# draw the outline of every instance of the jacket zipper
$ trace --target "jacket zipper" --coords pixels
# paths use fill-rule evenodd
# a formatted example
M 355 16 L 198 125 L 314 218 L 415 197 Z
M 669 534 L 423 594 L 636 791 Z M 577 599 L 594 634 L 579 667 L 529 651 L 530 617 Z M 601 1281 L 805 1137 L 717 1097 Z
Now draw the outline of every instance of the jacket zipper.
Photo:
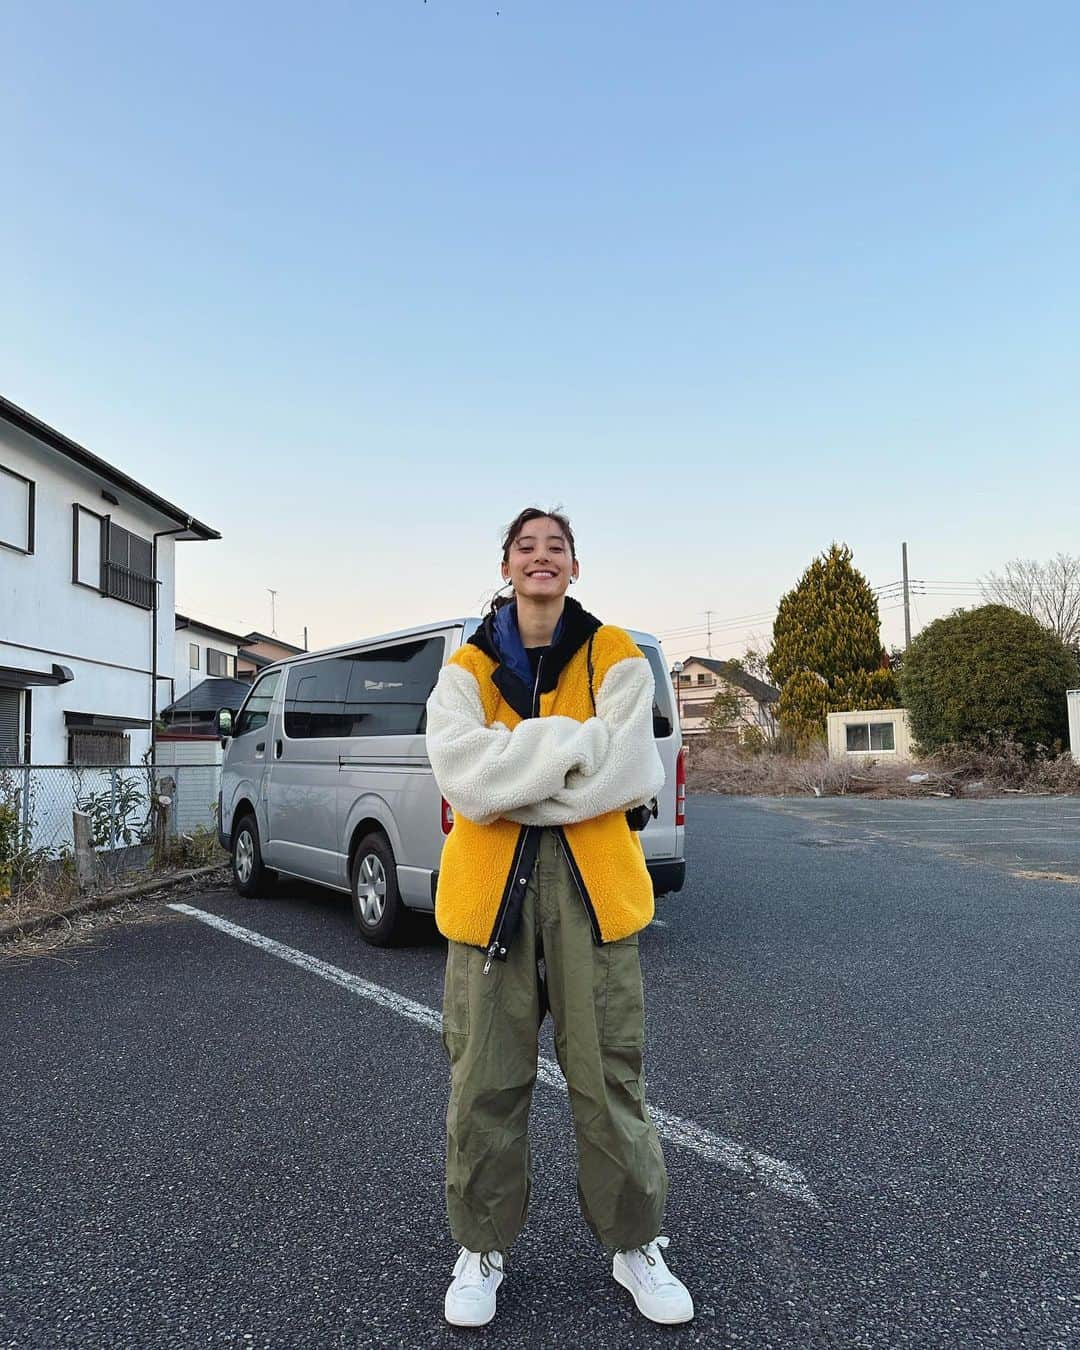
M 515 852 L 510 882 L 497 915 L 483 970 L 484 976 L 489 973 L 493 961 L 500 950 L 500 938 L 507 908 L 517 880 L 516 875 L 523 851 L 527 835 L 527 827 L 522 827 L 517 848 Z M 539 716 L 539 686 L 543 660 L 542 655 L 538 660 L 533 692 L 532 709 L 532 716 Z
M 603 945 L 603 938 L 597 917 L 583 880 L 563 828 L 559 826 L 556 831 L 578 892 L 587 914 L 592 930 L 594 940 L 597 945 Z
M 484 976 L 489 973 L 492 962 L 499 951 L 501 931 L 509 903 L 513 893 L 513 888 L 517 881 L 517 873 L 527 837 L 528 827 L 521 826 L 518 843 L 514 856 L 507 887 L 495 920 L 490 943 L 487 949 L 486 959 L 483 969 Z

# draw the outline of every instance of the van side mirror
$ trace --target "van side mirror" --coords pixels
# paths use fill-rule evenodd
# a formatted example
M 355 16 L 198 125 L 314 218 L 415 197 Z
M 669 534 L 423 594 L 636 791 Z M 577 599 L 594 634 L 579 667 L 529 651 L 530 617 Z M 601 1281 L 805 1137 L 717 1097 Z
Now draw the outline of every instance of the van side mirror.
M 670 719 L 656 711 L 653 712 L 653 734 L 655 739 L 664 739 L 668 737 L 672 734 L 672 723 Z
M 232 736 L 233 732 L 233 713 L 227 708 L 222 708 L 217 714 L 216 722 L 217 728 L 217 733 L 223 742 Z

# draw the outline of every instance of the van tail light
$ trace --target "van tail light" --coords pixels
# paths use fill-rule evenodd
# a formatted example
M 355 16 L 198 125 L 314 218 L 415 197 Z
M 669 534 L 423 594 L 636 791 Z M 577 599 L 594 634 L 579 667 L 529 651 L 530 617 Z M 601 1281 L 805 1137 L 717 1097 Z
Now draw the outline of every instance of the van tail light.
M 685 747 L 678 752 L 676 767 L 676 787 L 675 820 L 676 826 L 685 826 L 686 788 L 686 760 L 687 752 Z
M 442 797 L 441 802 L 441 824 L 443 835 L 449 835 L 454 825 L 454 814 L 453 809 L 446 799 Z

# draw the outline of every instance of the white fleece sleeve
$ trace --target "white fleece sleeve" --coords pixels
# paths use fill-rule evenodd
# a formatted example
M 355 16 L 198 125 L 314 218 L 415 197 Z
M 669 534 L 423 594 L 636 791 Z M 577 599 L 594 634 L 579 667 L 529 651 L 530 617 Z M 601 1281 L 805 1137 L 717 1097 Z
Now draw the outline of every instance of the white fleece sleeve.
M 484 825 L 535 802 L 541 802 L 563 788 L 569 776 L 579 771 L 595 773 L 605 757 L 609 740 L 609 727 L 598 716 L 583 722 L 557 715 L 524 720 L 511 730 L 499 722 L 488 727 L 475 676 L 458 665 L 444 666 L 427 704 L 426 748 L 440 791 L 453 808 L 468 819 Z
M 575 823 L 646 802 L 661 790 L 666 774 L 653 735 L 652 712 L 655 690 L 654 679 L 647 658 L 636 656 L 619 660 L 609 669 L 596 696 L 597 717 L 606 725 L 609 735 L 606 755 L 596 767 L 576 766 L 548 799 L 504 813 L 520 824 L 554 826 Z

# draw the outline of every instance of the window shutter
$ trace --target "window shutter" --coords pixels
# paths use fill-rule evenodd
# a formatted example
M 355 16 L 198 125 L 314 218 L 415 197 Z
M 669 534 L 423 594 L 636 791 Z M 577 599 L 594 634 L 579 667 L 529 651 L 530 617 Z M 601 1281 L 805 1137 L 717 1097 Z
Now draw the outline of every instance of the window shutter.
M 19 740 L 20 706 L 21 692 L 13 689 L 0 688 L 0 764 L 16 764 L 20 762 Z

